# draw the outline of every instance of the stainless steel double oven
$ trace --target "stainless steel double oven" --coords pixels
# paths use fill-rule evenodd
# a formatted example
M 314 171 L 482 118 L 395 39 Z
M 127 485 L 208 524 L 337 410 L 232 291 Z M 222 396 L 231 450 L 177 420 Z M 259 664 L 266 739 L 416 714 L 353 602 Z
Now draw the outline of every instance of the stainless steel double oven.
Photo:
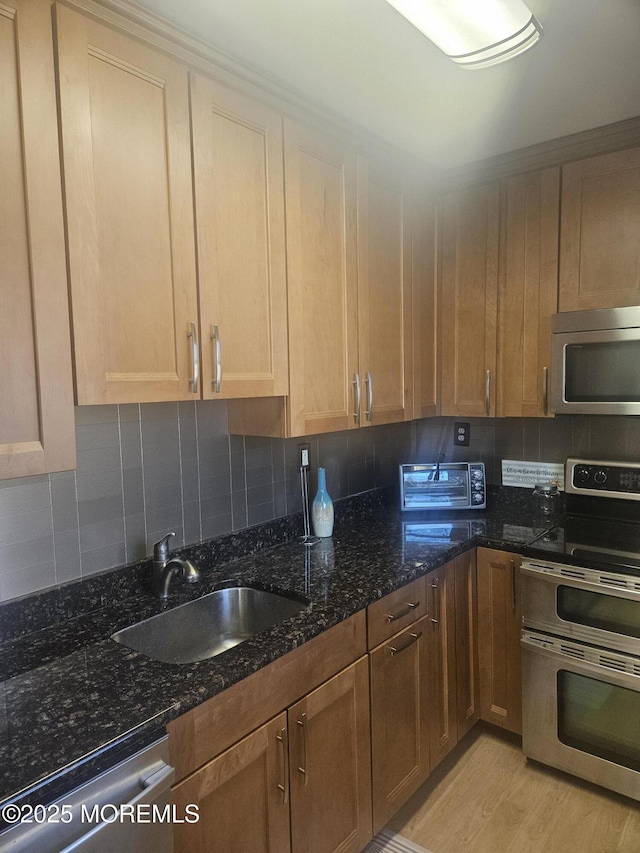
M 522 645 L 523 685 L 523 748 L 525 755 L 640 801 L 640 502 L 640 466 L 569 459 L 567 466 L 567 491 L 576 496 L 572 513 L 534 545 L 521 567 L 523 620 Z M 616 516 L 599 515 L 610 502 L 601 498 L 616 495 Z

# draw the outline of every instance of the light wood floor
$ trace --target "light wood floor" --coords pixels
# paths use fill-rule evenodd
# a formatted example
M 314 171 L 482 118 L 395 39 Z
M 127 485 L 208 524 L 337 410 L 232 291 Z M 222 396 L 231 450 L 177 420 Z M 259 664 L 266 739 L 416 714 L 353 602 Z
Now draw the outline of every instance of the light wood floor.
M 435 853 L 565 853 L 640 853 L 640 804 L 527 760 L 521 752 L 520 739 L 482 724 L 478 724 L 443 762 L 389 824 L 388 828 Z

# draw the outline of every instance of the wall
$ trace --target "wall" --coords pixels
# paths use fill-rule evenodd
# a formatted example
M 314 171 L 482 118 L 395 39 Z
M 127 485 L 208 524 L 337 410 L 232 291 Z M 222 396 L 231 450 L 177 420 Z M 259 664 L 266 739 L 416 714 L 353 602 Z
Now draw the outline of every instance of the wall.
M 150 554 L 152 543 L 171 530 L 177 533 L 173 545 L 190 544 L 301 510 L 298 439 L 285 440 L 228 435 L 225 401 L 79 407 L 75 409 L 78 470 L 0 482 L 0 601 L 4 601 L 144 558 Z M 315 494 L 317 465 L 326 466 L 328 490 L 334 499 L 396 482 L 398 461 L 412 456 L 413 425 L 401 424 L 352 431 L 311 438 L 310 494 Z
M 0 482 L 0 600 L 6 600 L 141 559 L 149 554 L 152 543 L 170 530 L 176 532 L 175 546 L 190 544 L 295 512 L 301 509 L 297 438 L 286 440 L 228 435 L 226 402 L 197 402 L 76 408 L 78 470 Z M 485 461 L 489 483 L 501 483 L 501 458 L 562 462 L 571 455 L 640 461 L 640 418 L 564 417 L 553 419 L 471 419 L 471 442 L 468 448 L 453 447 L 453 418 L 438 418 L 311 437 L 311 496 L 315 491 L 315 471 L 320 464 L 326 467 L 329 493 L 336 498 L 397 483 L 397 465 L 403 461 L 433 461 L 441 450 L 448 460 L 465 459 Z

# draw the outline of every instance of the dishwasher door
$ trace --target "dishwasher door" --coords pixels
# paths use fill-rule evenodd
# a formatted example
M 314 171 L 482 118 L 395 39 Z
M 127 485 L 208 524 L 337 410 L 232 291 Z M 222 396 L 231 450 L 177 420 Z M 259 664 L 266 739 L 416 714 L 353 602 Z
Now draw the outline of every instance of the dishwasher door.
M 50 805 L 34 807 L 31 817 L 34 822 L 17 824 L 0 835 L 0 851 L 10 853 L 117 853 L 173 853 L 173 830 L 170 795 L 176 771 L 168 763 L 168 741 L 165 737 Z

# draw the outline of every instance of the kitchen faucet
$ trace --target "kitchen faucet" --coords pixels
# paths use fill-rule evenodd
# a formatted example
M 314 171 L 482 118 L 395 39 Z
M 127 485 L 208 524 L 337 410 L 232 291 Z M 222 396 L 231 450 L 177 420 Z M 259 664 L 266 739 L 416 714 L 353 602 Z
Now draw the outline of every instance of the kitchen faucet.
M 168 544 L 171 537 L 176 535 L 172 531 L 153 545 L 153 560 L 152 583 L 153 594 L 160 599 L 168 598 L 170 581 L 175 574 L 180 574 L 190 583 L 196 583 L 200 577 L 199 571 L 191 561 L 176 558 L 168 559 L 169 548 Z

